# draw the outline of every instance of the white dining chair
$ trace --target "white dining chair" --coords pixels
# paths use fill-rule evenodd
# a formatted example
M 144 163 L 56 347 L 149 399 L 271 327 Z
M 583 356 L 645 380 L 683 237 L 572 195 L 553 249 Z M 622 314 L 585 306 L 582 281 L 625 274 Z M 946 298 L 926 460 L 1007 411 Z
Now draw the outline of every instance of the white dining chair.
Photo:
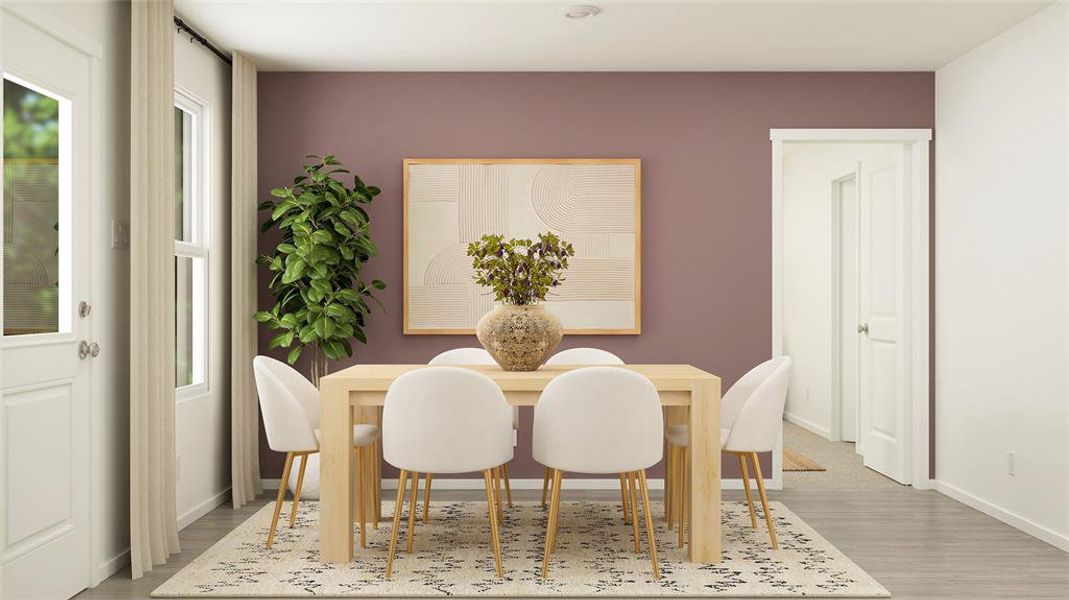
M 463 347 L 442 352 L 431 359 L 428 364 L 432 366 L 460 366 L 471 365 L 480 366 L 497 364 L 489 352 L 482 348 L 468 347 Z M 503 483 L 507 506 L 512 507 L 511 482 L 507 463 L 493 470 L 492 481 L 495 490 L 500 490 Z M 429 518 L 429 507 L 432 479 L 432 475 L 428 472 L 425 477 L 423 521 L 427 522 Z M 519 424 L 519 407 L 512 407 L 512 424 L 514 431 L 518 430 Z
M 300 465 L 294 493 L 289 525 L 294 528 L 306 469 L 310 455 L 319 452 L 320 399 L 317 388 L 300 373 L 285 363 L 266 356 L 256 356 L 253 360 L 254 374 L 262 417 L 270 449 L 287 453 L 266 545 L 267 549 L 272 547 L 294 460 L 299 457 Z M 379 438 L 380 430 L 376 425 L 356 424 L 353 431 L 353 446 L 357 456 L 357 478 L 360 490 L 358 501 L 361 546 L 366 548 L 366 512 L 364 500 L 364 487 L 368 474 L 377 460 L 377 448 L 375 443 Z M 372 486 L 374 501 L 378 501 L 377 486 Z
M 472 370 L 454 367 L 429 367 L 409 372 L 397 378 L 388 389 L 383 406 L 383 454 L 385 461 L 400 470 L 396 503 L 386 566 L 386 579 L 390 578 L 397 544 L 407 480 L 411 480 L 406 551 L 412 552 L 419 477 L 420 473 L 441 474 L 482 472 L 486 489 L 492 546 L 498 576 L 503 577 L 499 524 L 500 498 L 491 484 L 492 470 L 513 459 L 511 411 L 503 393 L 497 384 L 487 376 Z
M 656 388 L 650 380 L 640 374 L 618 367 L 596 366 L 577 369 L 557 376 L 544 389 L 534 411 L 533 434 L 533 458 L 553 471 L 553 485 L 543 558 L 542 577 L 548 577 L 549 560 L 556 544 L 560 509 L 561 483 L 564 471 L 592 474 L 621 474 L 629 481 L 632 530 L 636 552 L 641 552 L 636 493 L 641 496 L 650 558 L 655 579 L 660 577 L 645 469 L 657 464 L 663 456 L 662 434 L 663 428 L 662 406 Z
M 614 366 L 626 364 L 619 356 L 608 351 L 596 348 L 580 347 L 561 351 L 553 355 L 547 360 L 546 365 L 569 366 Z M 627 478 L 621 473 L 620 478 L 621 501 L 625 523 L 630 523 L 629 496 L 627 489 Z M 546 507 L 547 496 L 552 484 L 551 469 L 547 467 L 544 472 L 541 500 L 542 508 Z
M 778 441 L 789 380 L 791 359 L 784 355 L 761 363 L 743 376 L 724 394 L 721 404 L 721 430 L 719 435 L 722 451 L 737 456 L 748 505 L 752 528 L 757 529 L 757 519 L 750 488 L 747 459 L 751 459 L 772 548 L 779 548 L 757 453 L 773 451 Z M 686 491 L 689 456 L 689 429 L 687 424 L 675 424 L 665 428 L 665 436 L 668 443 L 670 480 L 665 485 L 672 491 L 669 503 L 674 503 L 679 530 L 679 546 L 683 546 L 687 521 L 690 511 Z

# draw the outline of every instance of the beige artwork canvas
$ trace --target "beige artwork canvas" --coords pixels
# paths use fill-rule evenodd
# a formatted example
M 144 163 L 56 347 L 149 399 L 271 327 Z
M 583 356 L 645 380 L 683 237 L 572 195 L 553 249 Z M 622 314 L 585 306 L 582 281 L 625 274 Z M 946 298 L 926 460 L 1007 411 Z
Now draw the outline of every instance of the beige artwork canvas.
M 551 231 L 574 245 L 576 251 L 563 285 L 553 290 L 544 305 L 561 319 L 567 334 L 638 334 L 641 330 L 640 246 L 641 168 L 639 159 L 405 159 L 404 164 L 404 334 L 472 334 L 479 319 L 494 307 L 490 291 L 472 282 L 471 260 L 466 254 L 468 244 L 491 232 L 514 238 L 533 238 L 540 232 Z

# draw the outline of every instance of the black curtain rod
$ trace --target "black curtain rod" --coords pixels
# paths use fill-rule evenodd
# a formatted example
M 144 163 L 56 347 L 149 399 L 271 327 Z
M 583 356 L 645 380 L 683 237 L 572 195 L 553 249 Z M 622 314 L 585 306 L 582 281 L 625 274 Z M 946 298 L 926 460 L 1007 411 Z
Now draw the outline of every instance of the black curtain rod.
M 204 37 L 178 17 L 174 16 L 174 25 L 181 31 L 186 33 L 190 36 L 192 41 L 199 43 L 207 48 L 221 60 L 228 65 L 232 65 L 231 58 L 214 46 Z

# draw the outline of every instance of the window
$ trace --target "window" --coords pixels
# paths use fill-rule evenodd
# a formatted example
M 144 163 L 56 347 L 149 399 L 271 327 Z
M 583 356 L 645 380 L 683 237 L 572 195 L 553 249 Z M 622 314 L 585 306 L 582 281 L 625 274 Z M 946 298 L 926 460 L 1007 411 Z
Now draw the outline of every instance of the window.
M 3 78 L 3 301 L 3 336 L 70 332 L 70 291 L 68 286 L 70 263 L 69 217 L 70 203 L 70 102 L 29 83 L 6 74 Z
M 175 136 L 175 280 L 176 386 L 181 394 L 201 393 L 207 388 L 208 282 L 209 231 L 207 220 L 208 209 L 207 134 L 207 111 L 205 107 L 179 91 L 176 95 L 174 118 Z

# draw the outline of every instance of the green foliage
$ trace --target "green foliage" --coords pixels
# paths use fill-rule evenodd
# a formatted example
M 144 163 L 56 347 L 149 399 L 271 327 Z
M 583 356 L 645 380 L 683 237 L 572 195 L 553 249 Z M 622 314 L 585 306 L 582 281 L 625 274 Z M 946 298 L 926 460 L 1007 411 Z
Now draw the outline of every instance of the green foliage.
M 47 158 L 54 159 L 58 157 L 59 126 L 59 102 L 56 100 L 9 80 L 4 80 L 3 101 L 4 132 L 3 147 L 4 159 L 32 159 Z
M 516 305 L 529 305 L 545 299 L 549 290 L 562 284 L 564 280 L 563 273 L 568 267 L 568 258 L 575 255 L 573 246 L 550 232 L 538 234 L 538 240 L 520 239 L 506 240 L 502 235 L 484 235 L 479 241 L 470 243 L 466 253 L 473 258 L 474 279 L 477 284 L 490 287 L 493 291 L 496 301 Z
M 381 190 L 367 185 L 356 175 L 353 187 L 347 187 L 334 176 L 347 173 L 332 154 L 325 157 L 309 156 L 313 161 L 304 166 L 304 174 L 293 179 L 293 186 L 273 189 L 270 194 L 276 199 L 263 202 L 258 208 L 271 214 L 261 227 L 264 232 L 276 226 L 283 234 L 273 254 L 261 256 L 258 262 L 273 274 L 269 288 L 277 301 L 271 310 L 256 313 L 255 319 L 278 333 L 270 342 L 270 348 L 290 348 L 287 361 L 294 363 L 305 348 L 311 346 L 333 360 L 352 355 L 351 339 L 366 343 L 365 324 L 370 311 L 368 301 L 375 300 L 373 291 L 386 288 L 382 281 L 374 279 L 368 285 L 363 278 L 364 264 L 378 252 L 369 235 L 369 218 L 365 208 Z

